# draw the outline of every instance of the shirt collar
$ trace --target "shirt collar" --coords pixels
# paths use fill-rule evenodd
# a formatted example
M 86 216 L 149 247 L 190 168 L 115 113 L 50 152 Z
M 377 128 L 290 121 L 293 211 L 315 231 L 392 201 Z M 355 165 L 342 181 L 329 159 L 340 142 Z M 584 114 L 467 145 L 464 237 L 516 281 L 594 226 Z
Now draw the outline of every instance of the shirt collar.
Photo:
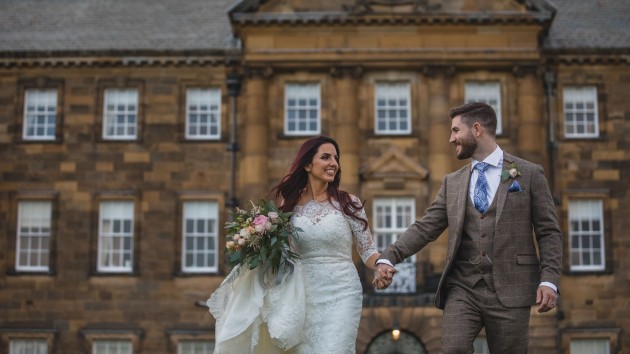
M 501 148 L 497 145 L 494 151 L 482 161 L 494 167 L 499 167 L 502 162 L 503 156 L 503 152 Z M 477 163 L 481 162 L 474 159 L 473 158 L 471 165 L 471 170 L 473 170 Z

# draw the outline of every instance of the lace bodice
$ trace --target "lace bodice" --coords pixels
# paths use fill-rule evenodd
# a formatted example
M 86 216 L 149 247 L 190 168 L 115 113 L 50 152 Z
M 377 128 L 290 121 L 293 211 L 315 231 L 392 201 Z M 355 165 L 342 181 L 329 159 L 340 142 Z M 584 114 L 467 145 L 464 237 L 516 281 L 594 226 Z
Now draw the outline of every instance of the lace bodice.
M 369 228 L 363 229 L 363 223 L 344 214 L 340 209 L 339 203 L 335 201 L 331 203 L 327 201 L 319 202 L 312 200 L 301 206 L 297 206 L 291 219 L 292 223 L 303 230 L 300 234 L 297 241 L 297 249 L 303 262 L 307 262 L 313 258 L 318 258 L 320 262 L 326 259 L 333 260 L 351 260 L 351 252 L 353 237 L 356 242 L 357 250 L 364 263 L 377 251 Z M 367 220 L 366 212 L 362 209 L 358 212 L 359 216 Z M 353 200 L 358 200 L 353 195 Z

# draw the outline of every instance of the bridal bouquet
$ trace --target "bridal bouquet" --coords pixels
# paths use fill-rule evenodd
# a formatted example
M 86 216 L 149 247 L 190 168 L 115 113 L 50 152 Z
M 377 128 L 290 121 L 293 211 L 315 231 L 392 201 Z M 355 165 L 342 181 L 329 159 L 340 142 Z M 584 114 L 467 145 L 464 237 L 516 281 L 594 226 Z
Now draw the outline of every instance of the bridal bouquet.
M 272 201 L 261 200 L 260 204 L 256 205 L 251 201 L 251 207 L 247 210 L 237 208 L 232 214 L 232 221 L 226 223 L 227 235 L 226 249 L 228 257 L 228 265 L 233 266 L 240 265 L 252 270 L 262 264 L 264 273 L 271 268 L 275 274 L 284 262 L 290 262 L 298 258 L 298 254 L 292 251 L 290 247 L 290 236 L 297 236 L 297 232 L 302 230 L 293 226 L 289 221 L 292 212 L 281 212 Z

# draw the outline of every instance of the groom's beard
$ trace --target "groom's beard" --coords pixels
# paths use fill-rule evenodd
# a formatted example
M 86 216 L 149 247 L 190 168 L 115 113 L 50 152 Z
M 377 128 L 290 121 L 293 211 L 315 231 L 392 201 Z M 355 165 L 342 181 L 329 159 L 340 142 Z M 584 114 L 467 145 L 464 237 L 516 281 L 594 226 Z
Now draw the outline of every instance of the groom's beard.
M 478 144 L 475 138 L 470 132 L 466 138 L 460 141 L 460 152 L 455 156 L 460 160 L 464 160 L 472 157 L 478 146 Z

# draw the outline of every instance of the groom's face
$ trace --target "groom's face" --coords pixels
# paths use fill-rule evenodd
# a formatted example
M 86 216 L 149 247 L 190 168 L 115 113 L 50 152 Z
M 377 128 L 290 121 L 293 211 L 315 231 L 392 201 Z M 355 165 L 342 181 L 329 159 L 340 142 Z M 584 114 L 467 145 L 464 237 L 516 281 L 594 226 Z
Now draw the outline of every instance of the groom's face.
M 473 134 L 472 129 L 461 120 L 461 116 L 457 116 L 452 119 L 451 134 L 449 142 L 455 146 L 456 150 L 456 157 L 460 160 L 471 158 L 476 150 L 478 145 L 476 138 Z

